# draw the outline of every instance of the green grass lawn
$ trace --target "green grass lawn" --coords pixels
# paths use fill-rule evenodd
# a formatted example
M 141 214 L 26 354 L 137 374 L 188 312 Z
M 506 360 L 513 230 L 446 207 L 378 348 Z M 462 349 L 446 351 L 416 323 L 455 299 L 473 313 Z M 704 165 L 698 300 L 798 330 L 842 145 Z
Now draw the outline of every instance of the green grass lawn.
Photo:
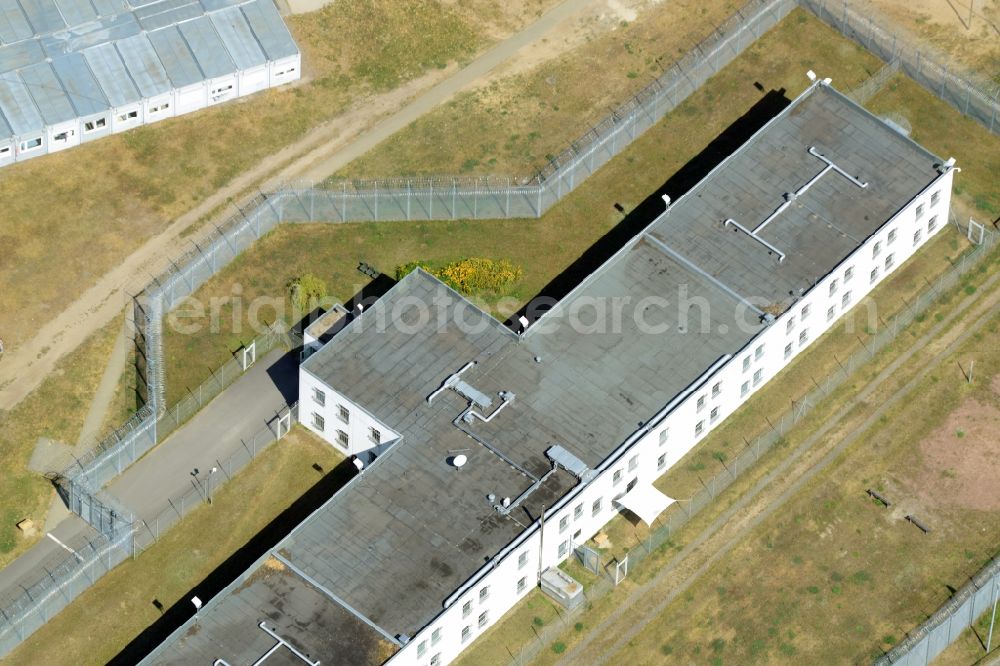
M 154 599 L 169 608 L 318 481 L 322 476 L 312 467 L 315 462 L 327 471 L 336 467 L 343 457 L 303 428 L 297 427 L 283 439 L 269 447 L 231 481 L 213 493 L 213 504 L 194 509 L 152 546 L 134 560 L 127 560 L 105 576 L 29 638 L 5 659 L 13 664 L 39 664 L 76 666 L 106 663 L 143 630 L 159 618 L 160 613 L 153 605 Z M 246 511 L 249 497 L 253 499 L 253 511 Z

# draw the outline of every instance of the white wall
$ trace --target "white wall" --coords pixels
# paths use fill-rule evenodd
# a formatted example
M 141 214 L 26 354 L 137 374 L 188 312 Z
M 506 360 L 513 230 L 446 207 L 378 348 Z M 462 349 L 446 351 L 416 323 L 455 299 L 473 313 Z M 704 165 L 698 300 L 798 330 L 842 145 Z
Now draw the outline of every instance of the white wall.
M 249 95 L 267 88 L 269 84 L 269 76 L 267 64 L 262 66 L 241 71 L 239 77 L 239 96 L 244 96 Z
M 144 123 L 144 110 L 142 101 L 134 104 L 126 105 L 112 109 L 111 118 L 111 132 L 116 133 L 128 130 L 138 126 Z
M 376 419 L 365 410 L 352 402 L 304 369 L 299 372 L 299 419 L 302 424 L 346 455 L 356 455 L 379 445 L 398 439 L 399 435 Z M 378 443 L 372 438 L 372 428 L 379 430 L 380 436 Z M 347 435 L 348 443 L 345 447 L 338 435 L 339 431 Z M 319 428 L 316 416 L 322 417 L 323 429 Z M 347 421 L 341 415 L 341 407 L 347 410 Z M 321 392 L 323 397 L 318 396 L 316 392 Z
M 953 171 L 948 171 L 905 207 L 744 348 L 710 374 L 698 379 L 690 394 L 630 446 L 602 465 L 597 476 L 586 485 L 579 485 L 547 512 L 543 528 L 537 522 L 469 580 L 456 594 L 450 605 L 389 661 L 394 666 L 428 666 L 436 656 L 446 665 L 538 584 L 539 571 L 558 564 L 572 555 L 572 547 L 588 540 L 619 512 L 613 500 L 625 493 L 630 483 L 649 484 L 662 475 L 805 348 L 840 320 L 842 314 L 855 306 L 885 277 L 911 256 L 930 236 L 947 226 Z M 300 371 L 300 420 L 329 442 L 333 429 L 346 427 L 335 413 L 341 403 L 351 409 L 350 432 L 352 453 L 356 438 L 366 439 L 365 429 L 378 421 L 304 370 Z M 319 412 L 326 420 L 325 432 L 319 432 L 310 424 L 312 412 Z M 314 387 L 326 391 L 326 406 L 318 406 L 311 395 Z M 841 299 L 848 290 L 852 296 L 845 308 Z M 490 592 L 482 602 L 479 595 L 485 585 Z M 485 626 L 479 627 L 479 615 L 487 612 Z M 845 282 L 845 271 L 852 266 L 854 275 Z M 891 254 L 894 260 L 887 271 L 884 260 Z M 463 607 L 471 601 L 471 612 L 463 617 Z M 462 641 L 463 627 L 469 627 L 469 639 Z M 793 351 L 786 359 L 784 347 L 790 343 Z M 834 319 L 828 320 L 827 309 L 834 306 Z M 873 282 L 869 275 L 876 266 L 879 274 Z M 931 218 L 937 219 L 933 230 L 927 231 Z M 710 417 L 713 407 L 719 409 L 717 419 Z M 933 193 L 939 193 L 937 204 L 931 205 Z M 920 241 L 914 245 L 914 233 L 919 229 Z M 748 392 L 743 396 L 742 383 L 748 382 Z M 524 589 L 518 591 L 518 581 L 525 579 Z M 704 422 L 702 432 L 696 433 L 697 423 Z M 889 232 L 895 230 L 895 240 L 889 243 Z M 758 384 L 752 379 L 758 370 L 761 374 Z M 837 286 L 831 295 L 829 286 L 836 280 Z M 807 305 L 809 311 L 803 322 L 802 314 Z M 802 330 L 808 333 L 800 343 Z M 520 565 L 522 552 L 527 560 Z M 699 409 L 699 397 L 705 401 Z
M 47 147 L 49 153 L 54 153 L 80 144 L 80 134 L 79 119 L 56 124 L 47 128 Z
M 270 87 L 278 86 L 299 79 L 301 75 L 301 58 L 300 54 L 295 54 L 297 55 L 274 62 L 268 64 L 268 79 Z

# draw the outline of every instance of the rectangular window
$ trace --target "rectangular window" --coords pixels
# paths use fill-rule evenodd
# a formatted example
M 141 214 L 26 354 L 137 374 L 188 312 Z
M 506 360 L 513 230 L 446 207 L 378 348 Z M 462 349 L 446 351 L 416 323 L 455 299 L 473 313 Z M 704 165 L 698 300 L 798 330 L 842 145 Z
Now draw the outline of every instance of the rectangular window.
M 526 577 L 521 577 L 517 582 L 517 593 L 522 593 L 526 588 Z
M 461 638 L 462 644 L 466 642 L 470 639 L 471 635 L 471 626 L 468 625 L 462 628 L 461 634 Z
M 932 233 L 935 229 L 937 225 L 937 216 L 933 216 L 928 220 L 927 228 L 928 234 Z
M 485 586 L 479 590 L 479 602 L 481 603 L 485 601 L 489 598 L 489 586 Z
M 753 376 L 753 382 L 754 386 L 758 386 L 762 380 L 762 370 L 758 369 Z
M 873 259 L 877 257 L 878 257 L 881 252 L 881 242 L 876 242 L 873 247 L 872 252 L 872 257 Z
M 701 411 L 705 407 L 706 401 L 706 397 L 707 396 L 703 395 L 698 397 L 696 405 L 696 410 Z
M 667 442 L 668 438 L 669 428 L 665 428 L 659 432 L 659 445 L 662 446 Z
M 170 108 L 170 102 L 165 102 L 159 105 L 150 107 L 149 110 L 150 114 L 154 114 L 163 111 L 165 111 Z
M 638 462 L 638 455 L 631 457 L 628 462 L 628 470 L 633 471 L 637 468 Z
M 741 397 L 745 397 L 748 394 L 749 390 L 749 382 L 743 382 L 741 386 Z
M 837 291 L 838 285 L 838 281 L 839 280 L 835 279 L 830 282 L 829 287 L 829 294 L 830 296 L 834 295 Z
M 381 432 L 377 428 L 371 427 L 369 430 L 369 434 L 370 438 L 373 443 L 378 444 L 381 442 Z
M 138 110 L 133 110 L 117 116 L 118 122 L 126 122 L 130 120 L 136 119 L 138 116 Z
M 569 546 L 569 541 L 567 540 L 560 543 L 558 547 L 558 557 L 561 558 L 567 555 Z
M 53 141 L 58 142 L 66 142 L 70 136 L 71 132 L 65 132 L 65 131 L 58 134 L 53 137 Z
M 764 353 L 764 345 L 758 345 L 755 351 L 755 360 L 759 360 L 763 357 Z
M 697 423 L 695 427 L 695 435 L 698 436 L 702 434 L 704 430 L 704 420 L 702 420 Z
M 786 334 L 790 334 L 794 328 L 795 322 L 795 316 L 790 316 L 786 323 Z
M 915 215 L 915 219 L 919 220 L 923 217 L 924 213 L 924 206 L 925 205 L 921 204 L 916 207 Z
M 84 133 L 87 133 L 106 127 L 106 118 L 100 118 L 93 121 L 88 121 L 84 123 Z
M 342 405 L 338 405 L 338 414 L 340 419 L 345 423 L 350 423 L 350 412 L 347 408 Z
M 583 517 L 584 512 L 584 508 L 582 502 L 575 507 L 574 512 L 574 520 L 578 520 Z
M 598 498 L 593 502 L 592 507 L 592 516 L 597 516 L 601 512 L 602 506 L 602 499 Z
M 313 398 L 316 403 L 321 406 L 325 406 L 325 392 L 317 388 L 313 388 Z
M 843 280 L 845 284 L 851 280 L 853 276 L 854 272 L 854 267 L 853 266 L 846 268 L 844 275 Z
M 751 360 L 750 356 L 748 356 L 743 359 L 742 366 L 742 368 L 743 372 L 747 372 L 750 368 L 751 364 Z
M 488 611 L 485 611 L 479 615 L 478 622 L 478 626 L 481 628 L 485 627 L 488 622 Z
M 613 475 L 613 485 L 617 485 L 621 481 L 622 475 L 622 471 L 620 470 L 616 470 Z
M 785 346 L 784 351 L 784 358 L 787 360 L 792 354 L 793 348 L 792 343 L 789 343 Z
M 914 232 L 913 239 L 913 244 L 914 246 L 918 245 L 921 241 L 922 233 L 919 229 Z
M 427 646 L 427 640 L 422 641 L 418 644 L 417 651 L 417 658 L 423 657 L 426 652 Z
M 312 423 L 314 428 L 322 433 L 325 429 L 325 419 L 320 415 L 316 413 L 312 413 Z
M 719 407 L 713 407 L 710 413 L 710 422 L 713 423 L 717 421 L 719 416 Z
M 827 321 L 829 322 L 833 320 L 835 318 L 836 314 L 836 310 L 835 306 L 831 306 L 828 308 L 827 315 Z
M 437 628 L 433 630 L 431 637 L 431 642 L 432 646 L 436 645 L 440 642 L 441 636 L 441 632 L 442 632 L 441 628 Z
M 441 666 L 442 657 L 441 653 L 437 653 L 433 655 L 429 663 L 432 666 Z
M 879 276 L 879 271 L 878 267 L 874 267 L 876 268 L 873 268 L 870 274 L 870 283 L 872 283 L 876 282 Z
M 21 151 L 28 151 L 36 149 L 40 147 L 42 143 L 41 137 L 36 138 L 25 141 L 20 144 Z
M 804 330 L 800 332 L 799 339 L 799 345 L 801 346 L 805 344 L 807 342 L 808 338 L 808 330 Z
M 930 201 L 932 207 L 933 206 L 934 206 L 939 202 L 940 198 L 940 190 L 939 190 L 932 193 Z
M 528 564 L 528 552 L 526 551 L 521 553 L 520 554 L 518 560 L 518 568 L 521 569 Z
M 842 308 L 846 308 L 850 304 L 851 300 L 851 292 L 847 290 L 843 295 L 841 300 Z
M 657 462 L 657 470 L 663 470 L 666 464 L 666 454 L 663 454 L 658 457 Z
M 893 267 L 894 263 L 894 255 L 890 254 L 886 256 L 884 267 L 887 272 Z
M 712 397 L 715 398 L 719 396 L 721 392 L 721 382 L 718 382 L 713 385 L 712 390 Z
M 808 305 L 803 306 L 801 311 L 800 318 L 803 322 L 806 320 L 810 313 L 810 305 L 806 304 Z
M 473 604 L 472 599 L 464 603 L 462 607 L 462 618 L 468 617 L 471 613 L 473 609 Z
M 347 433 L 341 430 L 337 430 L 337 439 L 339 444 L 345 448 L 349 447 L 349 438 Z
M 569 524 L 569 516 L 563 516 L 559 522 L 559 529 L 560 533 L 564 532 L 568 528 Z
M 896 239 L 897 235 L 897 229 L 893 229 L 888 232 L 887 239 L 887 245 L 893 244 Z

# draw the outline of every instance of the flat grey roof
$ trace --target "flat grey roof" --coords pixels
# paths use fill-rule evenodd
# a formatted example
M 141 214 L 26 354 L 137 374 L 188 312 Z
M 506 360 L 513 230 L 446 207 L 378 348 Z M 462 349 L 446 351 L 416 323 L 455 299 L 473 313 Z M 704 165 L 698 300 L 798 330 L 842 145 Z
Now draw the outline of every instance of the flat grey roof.
M 398 650 L 396 646 L 272 556 L 256 569 L 201 621 L 153 659 L 152 664 L 212 664 L 219 658 L 234 666 L 254 663 L 278 642 L 259 625 L 261 624 L 313 660 L 332 666 L 356 666 L 360 664 L 381 664 Z M 281 648 L 267 659 L 267 664 L 303 664 L 286 648 Z
M 441 613 L 445 599 L 535 520 L 581 481 L 563 469 L 554 470 L 544 451 L 557 444 L 594 469 L 676 397 L 698 382 L 712 366 L 748 348 L 765 325 L 757 315 L 746 316 L 745 298 L 763 295 L 774 300 L 826 274 L 936 177 L 939 159 L 895 132 L 835 91 L 821 85 L 808 90 L 739 150 L 519 336 L 421 270 L 409 274 L 301 366 L 403 436 L 277 547 L 282 556 L 387 634 L 413 636 Z M 789 257 L 780 265 L 757 241 L 720 225 L 729 216 L 754 227 L 825 165 L 807 151 L 814 144 L 870 185 L 863 190 L 838 173 L 827 173 L 765 230 Z M 460 379 L 499 405 L 504 391 L 515 396 L 491 422 L 458 419 L 470 402 L 450 389 L 426 399 L 469 362 Z M 486 496 L 518 498 L 536 479 L 545 481 L 506 517 L 494 509 Z M 459 471 L 447 462 L 457 451 L 469 459 Z M 623 317 L 609 315 L 616 298 Z M 847 196 L 860 197 L 860 204 L 840 201 Z
M 0 0 L 0 78 L 24 84 L 37 109 L 18 110 L 20 95 L 8 94 L 8 105 L 0 107 L 9 131 L 4 135 L 40 133 L 53 118 L 69 120 L 67 109 L 79 110 L 81 116 L 95 115 L 113 107 L 200 82 L 297 54 L 298 49 L 272 0 L 132 0 Z

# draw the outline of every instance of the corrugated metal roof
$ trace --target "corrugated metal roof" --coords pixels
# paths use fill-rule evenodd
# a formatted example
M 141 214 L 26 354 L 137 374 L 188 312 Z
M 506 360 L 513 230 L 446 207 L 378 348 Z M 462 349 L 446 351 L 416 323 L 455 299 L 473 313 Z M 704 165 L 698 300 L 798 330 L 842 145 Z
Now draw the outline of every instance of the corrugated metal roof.
M 97 12 L 88 0 L 55 0 L 56 5 L 66 22 L 69 26 L 74 26 L 86 23 L 95 20 L 98 16 Z
M 5 77 L 6 120 L 0 124 L 0 136 L 9 131 L 34 133 L 43 129 L 44 124 L 69 120 L 70 110 L 83 116 L 99 114 L 109 107 L 127 104 L 238 71 L 299 53 L 272 0 L 139 0 L 0 0 L 0 77 Z M 22 113 L 15 107 L 18 103 L 28 104 Z
M 14 44 L 0 47 L 0 73 L 12 72 L 13 70 L 45 60 L 45 55 L 38 41 L 32 40 L 30 41 L 24 41 Z
M 35 33 L 41 34 L 63 29 L 67 27 L 58 8 L 53 0 L 18 0 L 19 3 Z
M 95 115 L 107 111 L 109 107 L 109 102 L 91 71 L 89 66 L 83 56 L 77 53 L 73 53 L 53 60 L 51 64 L 69 97 L 71 103 L 80 117 Z
M 9 73 L 0 76 L 0 108 L 15 134 L 21 135 L 40 131 L 44 127 L 44 122 L 25 86 L 15 74 Z
M 77 117 L 76 113 L 60 82 L 49 63 L 44 62 L 24 68 L 19 72 L 22 79 L 42 116 L 47 126 L 71 120 Z
M 0 114 L 0 143 L 8 141 L 10 136 L 13 134 L 13 131 L 1 112 Z
M 34 32 L 19 4 L 14 0 L 0 0 L 0 41 L 7 44 L 32 37 Z
M 179 22 L 200 16 L 204 13 L 200 3 L 195 0 L 162 0 L 156 3 L 137 8 L 133 12 L 144 29 L 150 31 L 177 24 Z
M 206 78 L 199 67 L 190 49 L 176 26 L 172 26 L 146 34 L 159 57 L 170 80 L 177 89 L 198 83 Z
M 239 69 L 247 69 L 265 64 L 267 59 L 242 13 L 239 7 L 229 7 L 209 15 L 212 22 L 226 48 Z
M 206 15 L 196 19 L 179 24 L 178 28 L 195 57 L 204 75 L 211 78 L 218 77 L 233 73 L 237 70 L 234 62 L 210 20 Z
M 254 0 L 241 8 L 264 51 L 270 60 L 274 61 L 294 55 L 299 52 L 277 9 L 271 0 Z
M 141 96 L 133 81 L 118 52 L 113 44 L 105 43 L 86 50 L 83 54 L 94 75 L 111 105 L 116 107 L 135 102 L 140 100 Z
M 144 97 L 152 97 L 169 91 L 172 87 L 168 76 L 155 51 L 149 41 L 146 34 L 140 34 L 116 43 L 117 50 L 140 93 Z

